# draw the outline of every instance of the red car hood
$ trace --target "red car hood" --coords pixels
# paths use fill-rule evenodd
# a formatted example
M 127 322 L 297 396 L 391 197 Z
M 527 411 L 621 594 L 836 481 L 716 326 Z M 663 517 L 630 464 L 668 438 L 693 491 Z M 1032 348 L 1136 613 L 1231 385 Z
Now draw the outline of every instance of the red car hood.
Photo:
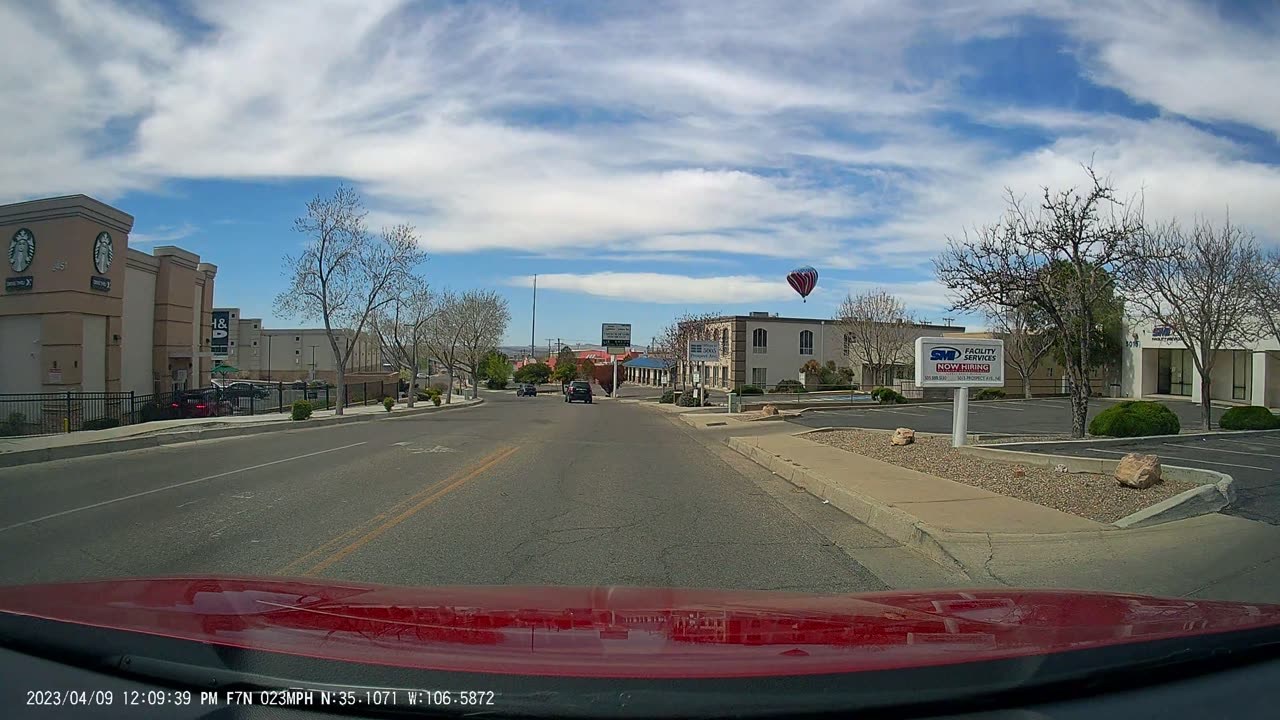
M 180 577 L 0 587 L 0 613 L 310 657 L 412 668 L 486 673 L 588 677 L 693 678 L 798 675 L 906 668 L 1010 658 L 1280 625 L 1280 606 L 1159 598 L 1111 593 L 1008 590 L 897 592 L 840 595 L 615 587 L 398 587 L 336 581 L 240 577 Z

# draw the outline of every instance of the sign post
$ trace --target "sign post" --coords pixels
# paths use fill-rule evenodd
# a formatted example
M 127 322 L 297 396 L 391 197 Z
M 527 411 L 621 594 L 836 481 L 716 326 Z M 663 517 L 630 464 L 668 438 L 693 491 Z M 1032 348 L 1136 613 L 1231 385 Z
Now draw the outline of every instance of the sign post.
M 996 339 L 953 337 L 920 337 L 915 340 L 915 383 L 917 387 L 955 387 L 953 407 L 953 447 L 960 447 L 967 443 L 968 388 L 973 387 L 1003 387 L 1005 383 L 1003 341 Z
M 626 354 L 631 344 L 631 325 L 619 323 L 602 323 L 602 344 L 607 352 L 613 357 L 613 384 L 611 396 L 617 398 L 617 356 Z

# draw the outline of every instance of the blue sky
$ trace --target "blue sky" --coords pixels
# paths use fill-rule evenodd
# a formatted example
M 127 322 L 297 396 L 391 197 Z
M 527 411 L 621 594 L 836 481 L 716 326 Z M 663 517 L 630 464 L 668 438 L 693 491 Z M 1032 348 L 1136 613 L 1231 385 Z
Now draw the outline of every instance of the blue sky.
M 373 226 L 410 221 L 429 255 L 422 272 L 435 288 L 494 287 L 512 302 L 511 345 L 530 341 L 530 275 L 539 274 L 537 340 L 595 341 L 601 322 L 631 322 L 641 343 L 681 311 L 759 311 L 828 318 L 843 295 L 883 286 L 927 320 L 952 315 L 928 263 L 949 236 L 999 216 L 1004 187 L 1033 196 L 1040 185 L 1077 185 L 1090 158 L 1125 194 L 1143 192 L 1147 217 L 1230 216 L 1275 246 L 1280 199 L 1280 11 L 1274 3 L 1108 2 L 491 2 L 487 3 L 318 0 L 294 3 L 59 0 L 0 6 L 0 90 L 9 108 L 0 122 L 0 202 L 81 191 L 118 206 L 137 218 L 131 245 L 176 244 L 219 266 L 215 300 L 282 326 L 299 322 L 273 313 L 272 299 L 285 285 L 279 258 L 303 241 L 290 227 L 306 200 L 346 182 L 363 193 Z M 787 270 L 806 263 L 820 270 L 819 288 L 804 305 L 784 283 Z

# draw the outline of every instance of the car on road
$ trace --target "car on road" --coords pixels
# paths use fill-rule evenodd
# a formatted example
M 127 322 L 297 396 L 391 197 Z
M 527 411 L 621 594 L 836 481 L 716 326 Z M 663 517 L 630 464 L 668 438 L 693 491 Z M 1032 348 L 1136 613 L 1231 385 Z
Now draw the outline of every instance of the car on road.
M 223 397 L 230 399 L 236 399 L 250 397 L 260 399 L 266 399 L 269 395 L 271 391 L 267 387 L 246 382 L 234 382 L 222 387 Z
M 516 396 L 537 396 L 537 388 L 533 384 L 524 383 L 517 385 Z
M 590 383 L 582 380 L 575 380 L 569 384 L 565 396 L 565 402 L 581 401 L 592 404 L 592 393 Z
M 185 391 L 179 394 L 170 405 L 174 415 L 179 418 L 199 418 L 231 415 L 235 409 L 232 404 L 221 395 L 221 389 L 215 387 Z

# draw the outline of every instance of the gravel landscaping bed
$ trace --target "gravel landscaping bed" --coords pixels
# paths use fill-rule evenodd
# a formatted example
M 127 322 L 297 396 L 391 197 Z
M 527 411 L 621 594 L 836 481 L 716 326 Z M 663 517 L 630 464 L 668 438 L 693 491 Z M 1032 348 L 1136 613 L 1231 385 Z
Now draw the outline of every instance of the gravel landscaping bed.
M 1140 490 L 1120 486 L 1113 476 L 1088 473 L 1062 473 L 1050 468 L 999 462 L 960 453 L 953 448 L 949 436 L 916 435 L 915 444 L 894 447 L 890 443 L 891 431 L 833 430 L 806 434 L 806 438 L 861 455 L 1059 510 L 1099 522 L 1109 523 L 1196 486 L 1192 482 L 1164 480 L 1151 488 Z M 1014 469 L 1020 467 L 1026 472 L 1024 477 L 1014 478 Z

